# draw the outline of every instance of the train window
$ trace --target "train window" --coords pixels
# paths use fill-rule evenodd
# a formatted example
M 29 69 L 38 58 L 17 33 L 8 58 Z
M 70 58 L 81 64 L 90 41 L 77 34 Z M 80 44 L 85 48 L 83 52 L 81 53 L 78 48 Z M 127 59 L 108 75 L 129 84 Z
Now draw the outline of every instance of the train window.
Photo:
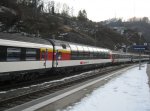
M 99 49 L 98 55 L 101 60 L 102 58 L 102 49 Z
M 79 52 L 83 52 L 83 47 L 81 46 L 77 46 Z
M 88 55 L 87 59 L 90 59 L 90 55 L 91 51 L 90 53 L 90 49 L 91 48 L 87 47 L 88 51 Z
M 65 49 L 67 48 L 65 44 L 62 44 L 62 48 Z
M 93 57 L 96 58 L 97 56 L 97 52 L 96 48 L 93 48 L 94 54 L 93 52 Z
M 98 60 L 99 56 L 99 49 L 97 48 L 95 48 L 96 53 L 96 57 Z
M 108 59 L 109 57 L 108 51 L 106 49 L 105 51 L 105 59 Z
M 19 48 L 7 48 L 7 61 L 19 61 L 20 59 L 21 53 L 21 49 Z
M 109 53 L 106 53 L 106 59 L 109 59 Z
M 36 60 L 36 49 L 26 49 L 26 60 Z
M 40 60 L 40 49 L 36 49 L 36 60 Z
M 107 59 L 108 57 L 108 51 L 106 50 L 104 50 L 104 59 Z
M 97 58 L 100 59 L 100 50 L 101 49 L 97 48 Z
M 93 52 L 93 48 L 89 47 L 90 52 Z
M 74 45 L 70 45 L 71 49 L 71 51 L 77 51 L 77 47 Z
M 93 58 L 93 55 L 94 51 L 92 47 L 89 47 L 90 54 L 90 58 Z
M 80 59 L 83 59 L 84 57 L 84 50 L 82 46 L 77 46 L 78 51 L 78 55 Z
M 104 50 L 104 59 L 107 59 L 108 57 L 108 55 L 107 50 Z
M 0 46 L 0 61 L 6 61 L 7 51 L 7 47 L 3 46 Z
M 90 55 L 88 47 L 84 46 L 83 45 L 84 53 L 84 59 L 88 59 L 89 57 L 89 53 Z
M 105 59 L 105 52 L 103 52 L 102 55 L 102 59 Z
M 71 59 L 74 60 L 78 59 L 78 53 L 76 45 L 71 45 L 70 43 L 71 53 Z
M 104 58 L 104 54 L 102 50 L 99 54 L 100 58 L 103 59 Z
M 89 52 L 89 51 L 88 47 L 83 46 L 85 47 L 83 47 L 84 51 L 85 52 Z
M 97 52 L 97 49 L 95 48 L 93 48 L 94 52 Z
M 96 48 L 97 52 L 97 58 L 99 58 L 99 50 L 100 49 Z

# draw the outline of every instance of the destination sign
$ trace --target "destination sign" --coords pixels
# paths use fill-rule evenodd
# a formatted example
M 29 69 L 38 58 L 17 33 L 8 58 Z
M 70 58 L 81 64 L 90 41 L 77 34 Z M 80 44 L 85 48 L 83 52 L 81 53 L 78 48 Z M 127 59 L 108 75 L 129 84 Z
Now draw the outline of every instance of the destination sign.
M 147 48 L 147 46 L 143 45 L 134 45 L 133 48 L 135 50 L 146 50 Z

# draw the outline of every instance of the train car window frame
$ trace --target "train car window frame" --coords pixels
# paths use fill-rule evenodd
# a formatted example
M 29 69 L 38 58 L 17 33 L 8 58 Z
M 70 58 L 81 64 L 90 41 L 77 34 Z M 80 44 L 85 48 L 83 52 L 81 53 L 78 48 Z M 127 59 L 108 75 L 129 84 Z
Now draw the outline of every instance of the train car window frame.
M 83 55 L 84 51 L 84 50 L 82 46 L 81 45 L 77 45 L 78 52 L 78 56 L 80 59 L 84 59 L 84 53 Z
M 77 60 L 78 58 L 78 51 L 76 45 L 72 44 L 69 44 L 71 51 L 71 59 L 73 60 Z
M 37 58 L 37 53 L 36 49 L 28 48 L 26 50 L 25 56 L 25 60 L 28 61 L 35 61 Z
M 98 53 L 97 54 L 97 58 L 100 59 L 101 58 L 100 55 L 101 49 L 97 48 Z
M 20 61 L 21 59 L 21 48 L 15 47 L 8 47 L 7 50 L 7 61 Z
M 67 48 L 66 44 L 61 44 L 61 45 L 63 49 L 67 49 Z
M 5 46 L 0 46 L 0 61 L 3 61 L 1 62 L 6 61 L 7 55 L 7 47 Z
M 84 46 L 83 45 L 84 53 L 84 59 L 88 59 L 89 57 L 90 52 L 88 47 Z
M 36 60 L 40 61 L 40 49 L 36 49 Z
M 92 47 L 88 47 L 90 52 L 90 59 L 94 57 L 93 56 L 94 51 Z
M 90 48 L 88 47 L 87 46 L 88 50 L 88 58 L 86 59 L 90 59 L 90 55 L 91 51 L 90 53 Z

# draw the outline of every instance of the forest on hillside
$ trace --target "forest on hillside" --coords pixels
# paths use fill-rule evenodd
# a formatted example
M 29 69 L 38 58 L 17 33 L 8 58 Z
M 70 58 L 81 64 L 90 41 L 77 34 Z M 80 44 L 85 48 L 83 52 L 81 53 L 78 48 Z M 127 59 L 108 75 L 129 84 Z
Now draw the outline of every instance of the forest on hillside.
M 107 25 L 104 24 L 100 22 L 94 22 L 88 19 L 86 10 L 81 10 L 79 11 L 77 16 L 73 16 L 73 11 L 74 11 L 73 7 L 70 7 L 66 4 L 62 4 L 61 9 L 60 8 L 60 4 L 55 4 L 54 1 L 49 1 L 49 2 L 46 6 L 42 0 L 1 0 L 0 5 L 0 32 L 5 33 L 18 33 L 22 34 L 26 36 L 35 37 L 40 37 L 45 38 L 56 39 L 73 42 L 90 45 L 103 47 L 115 50 L 119 50 L 122 49 L 122 46 L 130 46 L 138 40 L 139 38 L 138 32 L 135 30 L 129 32 L 135 35 L 131 38 L 126 37 L 128 36 L 122 35 L 113 30 Z M 142 38 L 142 42 L 145 42 L 144 38 Z
M 17 32 L 21 32 L 19 31 L 30 33 L 30 34 L 35 33 L 33 34 L 40 33 L 46 33 L 57 30 L 65 21 L 63 21 L 62 17 L 68 17 L 72 19 L 76 19 L 76 17 L 71 17 L 69 14 L 71 10 L 67 4 L 63 4 L 63 7 L 61 12 L 59 14 L 59 6 L 55 7 L 54 5 L 54 1 L 51 1 L 45 6 L 43 1 L 41 0 L 1 0 L 0 5 L 1 5 L 0 14 L 1 18 L 0 16 L 1 25 L 3 25 L 1 29 L 3 31 L 8 31 L 13 29 Z M 78 19 L 83 21 L 87 19 L 85 10 L 80 10 L 79 13 Z
M 108 20 L 101 22 L 109 27 L 124 27 L 128 29 L 129 31 L 129 29 L 137 32 L 141 32 L 142 34 L 142 35 L 146 41 L 146 42 L 150 42 L 150 32 L 149 34 L 150 28 L 150 21 L 148 17 L 136 18 L 138 17 L 133 17 L 126 21 L 124 21 L 121 19 L 114 18 L 109 20 Z

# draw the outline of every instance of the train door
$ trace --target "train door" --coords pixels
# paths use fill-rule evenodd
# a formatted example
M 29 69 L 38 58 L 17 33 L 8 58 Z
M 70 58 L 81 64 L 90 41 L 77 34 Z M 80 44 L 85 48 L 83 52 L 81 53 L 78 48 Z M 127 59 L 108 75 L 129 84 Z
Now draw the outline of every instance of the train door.
M 42 48 L 40 52 L 41 57 L 40 58 L 41 61 L 43 61 L 43 65 L 46 69 L 47 68 L 47 64 L 48 56 L 48 50 L 46 48 Z
M 55 67 L 58 67 L 59 63 L 59 62 L 62 58 L 62 52 L 58 50 L 56 50 L 55 55 Z

